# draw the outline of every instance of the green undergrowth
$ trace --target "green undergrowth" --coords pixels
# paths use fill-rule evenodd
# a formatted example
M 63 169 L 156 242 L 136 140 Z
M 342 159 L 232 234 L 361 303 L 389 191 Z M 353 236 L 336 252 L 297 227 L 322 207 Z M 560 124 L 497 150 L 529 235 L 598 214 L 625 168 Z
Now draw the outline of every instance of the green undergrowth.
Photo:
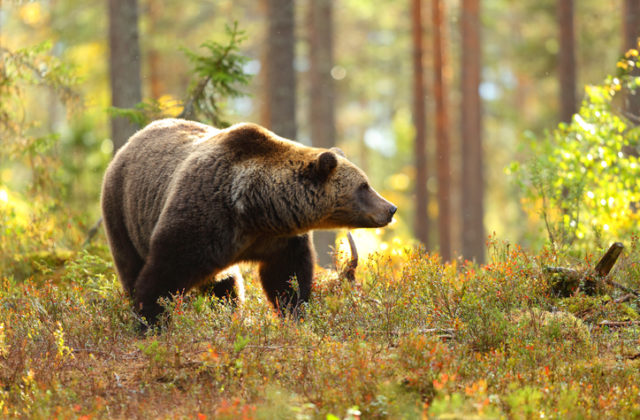
M 0 279 L 0 418 L 179 418 L 208 419 L 477 418 L 637 418 L 640 414 L 639 387 L 637 381 L 640 327 L 632 322 L 638 319 L 638 300 L 619 299 L 624 293 L 605 287 L 605 295 L 589 297 L 579 293 L 562 299 L 551 296 L 543 268 L 548 265 L 557 266 L 563 258 L 548 251 L 533 256 L 514 246 L 491 243 L 489 264 L 481 266 L 457 261 L 444 265 L 438 256 L 416 249 L 377 255 L 361 261 L 353 284 L 328 270 L 317 274 L 312 300 L 298 321 L 277 318 L 263 295 L 252 267 L 243 267 L 247 284 L 247 300 L 240 308 L 197 294 L 180 295 L 164 303 L 170 316 L 160 329 L 140 336 L 130 304 L 117 281 L 107 248 L 102 245 L 60 259 L 37 254 L 26 277 L 5 276 Z M 640 282 L 637 264 L 640 249 L 635 242 L 628 246 L 612 275 L 614 281 L 636 289 Z M 573 265 L 579 269 L 592 265 L 591 258 Z

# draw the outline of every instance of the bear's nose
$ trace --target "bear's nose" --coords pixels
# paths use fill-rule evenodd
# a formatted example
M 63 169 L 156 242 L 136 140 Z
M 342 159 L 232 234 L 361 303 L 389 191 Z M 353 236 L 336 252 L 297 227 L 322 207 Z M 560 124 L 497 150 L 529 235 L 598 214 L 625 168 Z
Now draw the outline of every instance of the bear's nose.
M 390 217 L 391 216 L 393 216 L 397 210 L 397 207 L 394 205 L 392 205 L 389 210 Z

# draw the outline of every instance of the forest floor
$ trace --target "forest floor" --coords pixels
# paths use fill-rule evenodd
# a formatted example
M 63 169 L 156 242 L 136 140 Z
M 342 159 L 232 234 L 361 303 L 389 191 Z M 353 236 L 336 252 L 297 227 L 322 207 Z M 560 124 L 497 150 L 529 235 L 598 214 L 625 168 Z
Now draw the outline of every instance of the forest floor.
M 328 270 L 318 273 L 311 301 L 299 321 L 278 318 L 265 299 L 251 267 L 243 267 L 247 284 L 247 300 L 240 308 L 196 294 L 179 295 L 165 305 L 170 316 L 162 328 L 140 335 L 130 305 L 117 280 L 107 248 L 100 242 L 84 251 L 55 258 L 45 253 L 17 259 L 9 274 L 0 276 L 0 418 L 59 419 L 131 418 L 254 419 L 487 418 L 640 418 L 640 332 L 638 299 L 621 298 L 624 293 L 603 285 L 595 297 L 576 292 L 566 298 L 554 297 L 544 267 L 566 264 L 567 260 L 549 251 L 532 255 L 514 246 L 492 242 L 488 247 L 489 263 L 481 266 L 457 261 L 443 265 L 438 256 L 409 248 L 371 257 L 359 265 L 353 283 Z M 625 251 L 610 276 L 630 288 L 640 289 L 640 247 L 634 242 Z M 577 270 L 587 270 L 598 257 L 589 257 L 571 264 Z

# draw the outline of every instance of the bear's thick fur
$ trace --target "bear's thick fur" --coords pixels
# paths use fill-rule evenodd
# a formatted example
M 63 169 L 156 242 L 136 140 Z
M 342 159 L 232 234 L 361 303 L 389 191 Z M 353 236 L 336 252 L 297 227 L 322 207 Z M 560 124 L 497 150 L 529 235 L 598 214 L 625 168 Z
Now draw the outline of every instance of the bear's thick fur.
M 102 209 L 105 228 L 119 278 L 141 315 L 154 323 L 161 310 L 158 298 L 206 284 L 228 267 L 243 261 L 258 262 L 260 279 L 265 292 L 272 304 L 281 311 L 307 301 L 310 295 L 315 256 L 308 232 L 315 229 L 382 227 L 390 222 L 397 208 L 371 188 L 365 174 L 345 158 L 338 149 L 328 150 L 308 147 L 280 137 L 256 124 L 243 123 L 221 130 L 199 123 L 176 119 L 164 119 L 152 123 L 135 134 L 116 155 L 107 170 L 102 187 Z M 232 275 L 210 288 L 217 295 L 244 295 L 241 276 Z M 298 291 L 291 284 L 291 278 L 297 279 Z

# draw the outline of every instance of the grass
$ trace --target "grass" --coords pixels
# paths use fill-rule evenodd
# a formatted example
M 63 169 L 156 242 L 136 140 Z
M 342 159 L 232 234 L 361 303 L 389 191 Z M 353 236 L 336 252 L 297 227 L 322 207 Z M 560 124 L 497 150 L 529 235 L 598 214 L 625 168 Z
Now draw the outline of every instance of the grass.
M 598 325 L 603 320 L 621 321 L 638 319 L 638 301 L 616 303 L 617 291 L 608 289 L 609 296 L 590 297 L 579 294 L 563 299 L 551 297 L 542 266 L 560 264 L 562 258 L 547 251 L 533 256 L 516 247 L 492 242 L 489 247 L 490 262 L 484 266 L 458 262 L 443 265 L 438 256 L 415 249 L 373 256 L 359 267 L 353 284 L 331 272 L 318 273 L 312 299 L 302 320 L 279 319 L 271 310 L 250 267 L 244 268 L 247 280 L 247 301 L 240 309 L 193 293 L 164 302 L 170 317 L 162 329 L 141 337 L 136 331 L 134 316 L 114 273 L 108 251 L 103 243 L 64 258 L 39 258 L 28 278 L 0 277 L 0 417 L 40 419 L 151 418 L 231 419 L 446 418 L 637 418 L 640 414 L 640 392 L 637 376 L 640 360 L 640 328 L 637 324 L 614 328 Z M 613 272 L 614 280 L 634 288 L 640 288 L 639 247 L 633 242 Z

